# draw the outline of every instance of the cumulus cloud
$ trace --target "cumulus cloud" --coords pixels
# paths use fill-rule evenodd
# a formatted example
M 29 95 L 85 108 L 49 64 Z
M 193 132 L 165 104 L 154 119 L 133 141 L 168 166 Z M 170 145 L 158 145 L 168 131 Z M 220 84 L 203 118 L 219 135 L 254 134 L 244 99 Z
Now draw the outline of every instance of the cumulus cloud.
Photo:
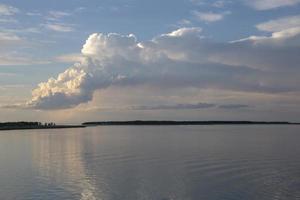
M 279 7 L 292 6 L 297 4 L 300 3 L 300 0 L 245 0 L 246 3 L 252 7 L 257 10 L 267 10 L 279 8 Z
M 295 71 L 299 72 L 299 46 L 288 47 L 283 45 L 273 46 L 267 43 L 256 43 L 252 40 L 247 39 L 228 43 L 218 43 L 202 37 L 201 28 L 194 27 L 190 28 L 182 28 L 169 33 L 160 35 L 149 41 L 139 41 L 134 34 L 124 35 L 113 33 L 106 34 L 98 33 L 90 35 L 83 46 L 81 52 L 81 60 L 62 73 L 56 78 L 51 78 L 47 81 L 39 84 L 37 88 L 33 90 L 31 98 L 24 107 L 36 109 L 57 109 L 70 108 L 91 101 L 96 90 L 102 90 L 111 86 L 120 87 L 131 87 L 147 85 L 161 89 L 182 88 L 216 89 L 249 92 L 276 93 L 280 92 L 299 91 L 300 77 Z M 200 107 L 204 105 L 179 104 L 164 107 L 167 109 Z M 282 79 L 282 71 L 289 75 L 288 79 Z M 268 38 L 274 42 L 279 38 Z
M 226 15 L 230 14 L 230 11 L 222 12 L 223 13 L 208 12 L 204 12 L 194 11 L 192 12 L 194 16 L 195 16 L 197 20 L 202 21 L 209 23 L 218 21 L 223 20 L 223 19 Z

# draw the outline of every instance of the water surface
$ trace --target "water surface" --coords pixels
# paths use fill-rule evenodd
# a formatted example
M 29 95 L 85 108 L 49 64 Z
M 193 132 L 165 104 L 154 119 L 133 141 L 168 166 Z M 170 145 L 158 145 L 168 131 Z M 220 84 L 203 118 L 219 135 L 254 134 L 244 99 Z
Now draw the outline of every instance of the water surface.
M 272 126 L 231 126 L 121 126 L 93 127 L 82 129 L 0 131 L 0 199 L 25 199 L 42 200 L 63 199 L 136 200 L 251 200 L 255 199 L 262 200 L 300 199 L 300 127 L 284 125 Z

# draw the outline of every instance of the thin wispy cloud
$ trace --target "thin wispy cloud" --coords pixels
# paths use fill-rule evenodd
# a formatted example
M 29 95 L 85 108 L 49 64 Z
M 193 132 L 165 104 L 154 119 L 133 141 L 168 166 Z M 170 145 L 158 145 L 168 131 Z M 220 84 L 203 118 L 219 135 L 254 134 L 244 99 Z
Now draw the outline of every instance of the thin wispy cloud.
M 250 108 L 250 106 L 249 105 L 239 104 L 229 104 L 225 105 L 219 105 L 218 108 L 225 109 L 233 109 L 231 110 L 237 109 L 241 109 Z
M 223 8 L 227 6 L 228 5 L 234 3 L 230 0 L 217 0 L 213 1 L 209 0 L 190 0 L 190 2 L 198 6 L 206 6 L 218 8 Z
M 20 10 L 17 8 L 9 5 L 3 4 L 0 3 L 0 16 L 9 16 L 17 14 Z
M 221 13 L 211 12 L 212 11 L 208 12 L 192 11 L 192 13 L 194 16 L 198 21 L 202 21 L 208 23 L 210 23 L 219 21 L 223 20 L 225 16 L 231 14 L 231 12 L 230 11 L 220 12 Z
M 300 27 L 300 15 L 296 15 L 294 16 L 288 16 L 273 20 L 271 20 L 267 22 L 261 23 L 257 25 L 256 26 L 258 30 L 270 32 L 275 32 L 282 31 L 287 29 Z
M 245 0 L 246 4 L 247 4 L 253 8 L 257 10 L 265 10 L 276 9 L 282 7 L 292 6 L 296 5 L 300 3 L 300 0 Z
M 177 23 L 177 25 L 185 27 L 183 26 L 191 26 L 192 24 L 192 22 L 191 21 L 186 19 L 181 19 L 183 20 L 179 20 Z
M 51 61 L 44 60 L 40 60 L 40 59 L 29 56 L 24 55 L 17 53 L 6 53 L 6 54 L 1 53 L 0 56 L 0 66 L 21 66 L 36 65 L 40 65 L 49 64 L 50 62 Z
M 27 12 L 26 15 L 29 16 L 42 16 L 42 14 L 38 12 Z
M 48 20 L 53 20 L 55 21 L 68 16 L 71 16 L 71 13 L 63 11 L 51 11 L 47 14 L 49 15 L 45 18 Z
M 182 104 L 164 105 L 155 105 L 151 106 L 147 105 L 136 106 L 132 106 L 128 109 L 137 110 L 189 110 L 204 109 L 216 107 L 216 104 L 206 103 L 197 103 L 195 104 Z
M 5 49 L 10 46 L 19 44 L 24 42 L 24 38 L 19 37 L 19 36 L 14 33 L 8 32 L 0 32 L 0 42 L 2 46 L 0 46 L 0 49 Z
M 82 54 L 78 53 L 74 53 L 72 54 L 68 54 L 57 56 L 55 59 L 56 61 L 66 63 L 73 63 L 82 61 L 84 58 L 84 56 Z
M 229 0 L 218 0 L 214 2 L 211 4 L 213 7 L 219 8 L 223 8 L 227 6 L 228 4 L 232 4 L 233 2 Z
M 8 23 L 12 24 L 13 23 L 17 23 L 18 22 L 17 19 L 11 18 L 1 18 L 0 20 L 0 24 L 3 23 Z
M 44 26 L 46 29 L 58 32 L 70 32 L 74 31 L 74 27 L 72 25 L 60 23 L 46 23 L 48 24 L 44 24 Z

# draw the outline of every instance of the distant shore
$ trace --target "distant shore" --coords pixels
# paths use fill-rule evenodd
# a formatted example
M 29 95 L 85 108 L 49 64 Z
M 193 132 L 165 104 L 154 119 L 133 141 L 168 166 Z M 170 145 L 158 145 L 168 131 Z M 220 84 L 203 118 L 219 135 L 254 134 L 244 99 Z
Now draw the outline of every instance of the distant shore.
M 188 125 L 216 125 L 300 125 L 300 123 L 285 122 L 275 121 L 222 121 L 158 121 L 150 120 L 152 121 L 140 120 L 136 120 L 134 121 L 105 121 L 85 122 L 80 125 L 57 125 L 53 123 L 47 123 L 43 124 L 39 122 L 10 122 L 0 123 L 0 131 L 11 130 L 19 130 L 42 129 L 58 129 L 79 128 L 84 128 L 94 126 L 165 126 Z
M 11 130 L 23 130 L 38 129 L 62 129 L 77 128 L 84 128 L 87 126 L 79 125 L 65 125 L 67 126 L 62 126 L 46 127 L 3 127 L 5 128 L 0 127 L 0 131 Z
M 57 125 L 53 123 L 46 123 L 42 124 L 41 122 L 3 122 L 5 123 L 0 123 L 0 131 L 11 130 L 19 130 L 38 129 L 57 129 L 76 128 L 83 128 L 87 126 L 82 125 Z
M 87 126 L 111 126 L 130 125 L 134 125 L 132 126 L 139 125 L 146 125 L 151 126 L 151 125 L 155 126 L 166 125 L 300 125 L 300 123 L 283 122 L 273 121 L 268 122 L 262 121 L 147 121 L 138 120 L 134 121 L 106 121 L 92 122 L 88 122 L 82 123 L 82 125 Z

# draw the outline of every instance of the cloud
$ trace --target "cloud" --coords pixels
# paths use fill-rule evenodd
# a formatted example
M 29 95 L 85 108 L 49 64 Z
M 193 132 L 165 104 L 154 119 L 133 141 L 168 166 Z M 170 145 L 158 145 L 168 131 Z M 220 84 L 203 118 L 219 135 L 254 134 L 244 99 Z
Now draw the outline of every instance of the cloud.
M 29 16 L 42 16 L 42 14 L 38 12 L 27 12 L 26 15 Z
M 218 0 L 212 3 L 212 5 L 213 7 L 222 8 L 226 6 L 227 4 L 231 4 L 233 2 L 229 0 Z
M 257 10 L 267 10 L 279 8 L 279 7 L 292 6 L 297 4 L 300 3 L 300 0 L 245 0 L 246 4 L 247 4 L 253 8 Z
M 202 5 L 205 5 L 207 3 L 205 1 L 201 0 L 190 0 L 190 2 L 196 5 L 200 5 L 198 6 Z
M 239 104 L 228 104 L 226 105 L 219 105 L 218 108 L 225 109 L 236 109 L 249 108 L 250 106 L 249 105 Z
M 135 110 L 180 110 L 199 109 L 212 108 L 216 106 L 216 104 L 204 103 L 197 103 L 195 104 L 184 104 L 166 105 L 160 105 L 148 106 L 150 105 L 142 106 L 134 106 L 130 107 L 130 109 Z
M 230 14 L 230 11 L 222 12 L 222 13 L 206 12 L 192 11 L 194 12 L 192 12 L 194 16 L 195 16 L 197 20 L 202 21 L 209 23 L 218 21 L 223 20 L 223 19 L 226 15 Z
M 26 40 L 26 38 L 18 36 L 15 32 L 20 32 L 21 30 L 4 30 L 8 32 L 0 32 L 0 66 L 21 65 L 43 64 L 47 64 L 50 62 L 45 60 L 40 60 L 36 58 L 29 56 L 23 52 L 21 51 L 16 51 L 16 48 L 20 49 L 32 47 L 32 44 Z M 28 30 L 22 30 L 23 34 L 26 31 L 30 31 Z
M 0 21 L 0 23 L 17 23 L 18 21 L 16 19 L 10 18 L 1 18 Z
M 180 26 L 188 26 L 192 25 L 192 22 L 191 21 L 186 19 L 181 19 L 183 20 L 180 20 L 176 23 Z
M 48 23 L 44 25 L 44 27 L 50 30 L 58 32 L 70 32 L 74 31 L 74 29 L 71 25 L 67 24 L 59 23 Z
M 9 5 L 1 4 L 0 5 L 0 16 L 3 15 L 1 16 L 5 15 L 3 16 L 9 16 L 14 15 L 19 12 L 19 9 Z
M 206 0 L 190 0 L 190 2 L 196 5 L 201 6 L 206 5 L 217 8 L 223 8 L 227 5 L 232 3 L 232 1 L 230 0 L 218 0 L 214 1 Z
M 85 58 L 81 55 L 83 54 L 76 53 L 72 53 L 74 54 L 67 54 L 59 56 L 55 58 L 56 61 L 66 63 L 71 63 L 80 62 Z
M 51 11 L 47 14 L 49 15 L 45 18 L 48 20 L 53 20 L 55 21 L 60 19 L 64 17 L 71 16 L 72 14 L 68 12 L 62 11 Z
M 50 62 L 50 61 L 45 60 L 41 60 L 31 57 L 23 55 L 22 55 L 15 53 L 7 53 L 5 54 L 0 54 L 0 66 L 10 66 L 30 65 L 47 64 L 51 63 Z
M 271 20 L 267 22 L 261 23 L 257 25 L 256 26 L 257 29 L 262 31 L 271 32 L 277 32 L 282 31 L 293 28 L 297 27 L 300 28 L 300 15 L 297 15 L 293 16 L 289 16 L 281 18 L 275 20 Z
M 21 42 L 25 41 L 20 37 L 13 33 L 5 32 L 0 32 L 0 42 L 1 46 L 3 46 L 7 47 L 7 45 L 18 44 Z M 0 48 L 1 50 L 1 47 Z
M 258 36 L 256 35 L 230 42 L 230 45 L 225 45 L 217 55 L 212 56 L 215 61 L 230 65 L 237 65 L 235 66 L 244 65 L 257 69 L 273 71 L 278 70 L 282 72 L 291 70 L 292 71 L 299 70 L 299 65 L 300 59 L 297 54 L 300 49 L 300 27 L 298 21 L 300 16 L 289 16 L 279 19 L 273 20 L 256 25 L 257 29 L 268 33 L 270 35 L 264 36 Z
M 134 34 L 122 35 L 115 33 L 104 34 L 98 33 L 91 34 L 83 46 L 81 52 L 82 59 L 55 78 L 51 78 L 47 81 L 39 84 L 37 88 L 33 90 L 31 99 L 24 106 L 28 108 L 39 109 L 58 109 L 71 108 L 83 103 L 91 102 L 95 91 L 101 91 L 110 87 L 126 87 L 149 86 L 163 90 L 191 88 L 224 90 L 261 93 L 278 93 L 296 91 L 300 91 L 299 46 L 287 46 L 283 43 L 274 47 L 273 43 L 278 41 L 278 37 L 270 37 L 268 42 L 256 43 L 259 39 L 255 38 L 226 43 L 215 42 L 204 38 L 201 34 L 201 28 L 193 27 L 189 28 L 182 28 L 169 33 L 160 35 L 149 41 L 139 41 Z M 292 37 L 286 37 L 285 42 L 295 41 L 299 34 Z M 181 104 L 170 107 L 192 107 L 194 106 Z M 283 78 L 282 72 L 284 72 L 287 78 Z
M 105 110 L 130 110 L 143 111 L 170 110 L 189 110 L 210 109 L 233 109 L 231 110 L 237 109 L 250 108 L 251 106 L 244 104 L 225 104 L 207 103 L 200 102 L 198 103 L 188 103 L 168 104 L 148 105 L 140 105 L 121 107 L 98 107 L 80 108 L 86 111 L 91 110 L 95 111 L 96 110 L 102 111 Z

